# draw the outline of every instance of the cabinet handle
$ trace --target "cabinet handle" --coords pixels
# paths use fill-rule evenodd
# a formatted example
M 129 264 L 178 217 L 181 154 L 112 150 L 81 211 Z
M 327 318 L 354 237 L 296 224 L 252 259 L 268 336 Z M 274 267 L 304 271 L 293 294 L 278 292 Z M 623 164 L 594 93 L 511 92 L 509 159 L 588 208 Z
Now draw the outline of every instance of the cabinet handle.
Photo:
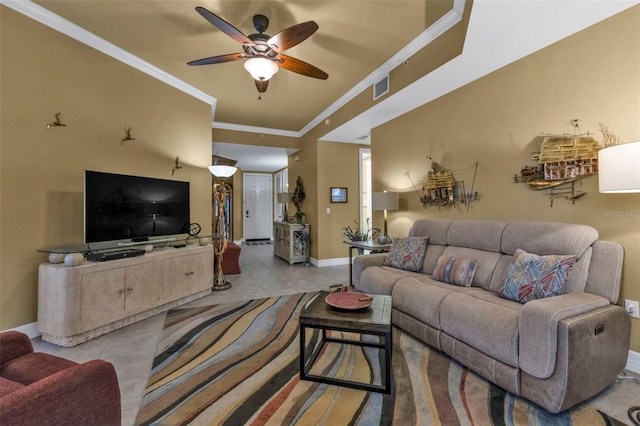
M 134 291 L 133 290 L 133 289 L 134 288 L 130 287 L 125 291 L 130 292 Z
M 121 290 L 118 290 L 118 294 L 122 295 L 125 291 L 123 289 L 119 289 Z
M 192 275 L 196 273 L 193 271 L 188 271 L 190 272 L 186 272 L 185 275 L 186 276 Z

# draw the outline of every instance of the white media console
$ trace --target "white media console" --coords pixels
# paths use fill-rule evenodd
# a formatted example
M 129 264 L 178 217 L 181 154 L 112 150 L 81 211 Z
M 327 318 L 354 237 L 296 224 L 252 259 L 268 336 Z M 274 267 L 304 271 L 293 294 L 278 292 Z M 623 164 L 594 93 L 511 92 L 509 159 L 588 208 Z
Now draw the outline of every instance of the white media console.
M 167 248 L 157 249 L 141 256 L 102 262 L 87 262 L 71 267 L 60 264 L 43 263 L 39 266 L 38 287 L 38 329 L 42 334 L 42 340 L 61 346 L 70 347 L 141 320 L 171 308 L 197 299 L 210 293 L 213 281 L 213 245 L 191 245 L 181 248 Z

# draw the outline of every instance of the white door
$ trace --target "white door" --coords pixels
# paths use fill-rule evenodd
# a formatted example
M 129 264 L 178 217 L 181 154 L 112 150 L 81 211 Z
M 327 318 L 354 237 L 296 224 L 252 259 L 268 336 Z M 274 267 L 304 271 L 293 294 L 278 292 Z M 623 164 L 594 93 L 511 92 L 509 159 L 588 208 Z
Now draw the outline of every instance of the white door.
M 272 174 L 247 173 L 243 173 L 244 225 L 244 240 L 259 239 L 270 239 L 272 235 Z

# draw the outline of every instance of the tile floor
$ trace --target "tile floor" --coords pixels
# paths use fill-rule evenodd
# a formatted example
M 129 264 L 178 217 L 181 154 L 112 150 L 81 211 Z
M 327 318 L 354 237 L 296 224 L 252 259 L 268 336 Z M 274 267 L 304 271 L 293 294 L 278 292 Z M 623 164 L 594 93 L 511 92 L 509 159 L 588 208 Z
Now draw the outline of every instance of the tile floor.
M 127 426 L 134 425 L 136 417 L 159 338 L 164 324 L 165 314 L 161 313 L 150 318 L 102 336 L 72 348 L 62 348 L 42 341 L 38 338 L 33 340 L 34 350 L 60 356 L 79 362 L 100 358 L 112 362 L 117 372 L 122 398 L 122 425 Z M 233 284 L 230 289 L 214 293 L 184 306 L 198 306 L 254 299 L 277 295 L 289 294 L 326 289 L 333 283 L 348 283 L 348 265 L 319 268 L 300 264 L 290 265 L 285 261 L 273 256 L 273 245 L 261 245 L 251 246 L 243 245 L 240 260 L 242 273 L 226 277 Z M 618 380 L 589 402 L 598 408 L 626 424 L 632 424 L 627 416 L 627 409 L 633 405 L 640 405 L 640 381 L 637 374 L 631 379 Z

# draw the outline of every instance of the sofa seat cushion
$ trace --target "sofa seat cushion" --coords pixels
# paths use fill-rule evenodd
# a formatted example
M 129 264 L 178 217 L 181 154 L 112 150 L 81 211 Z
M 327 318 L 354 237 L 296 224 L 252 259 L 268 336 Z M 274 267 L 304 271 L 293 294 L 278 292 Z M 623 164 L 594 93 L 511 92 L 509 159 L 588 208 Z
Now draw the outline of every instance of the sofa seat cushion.
M 58 372 L 72 367 L 79 364 L 69 360 L 43 353 L 38 352 L 25 355 L 10 361 L 4 364 L 2 370 L 2 376 L 7 379 L 15 381 L 24 385 L 28 385 L 50 376 Z
M 396 282 L 403 278 L 419 275 L 419 273 L 409 271 L 405 271 L 387 266 L 374 266 L 363 269 L 360 280 L 360 284 L 356 290 L 366 293 L 385 295 L 391 295 Z
M 427 276 L 407 277 L 399 280 L 393 288 L 392 297 L 394 308 L 407 314 L 415 318 L 436 329 L 440 329 L 440 307 L 443 300 L 452 293 L 459 292 L 469 291 L 470 289 L 466 287 L 461 287 L 441 282 L 434 280 Z
M 7 379 L 3 377 L 0 377 L 0 398 L 11 393 L 24 387 L 24 385 L 20 383 Z
M 519 319 L 523 305 L 512 301 L 501 298 L 492 292 L 473 288 L 466 292 L 452 292 L 442 302 L 440 308 L 440 326 L 441 330 L 451 336 L 512 367 L 518 367 Z

